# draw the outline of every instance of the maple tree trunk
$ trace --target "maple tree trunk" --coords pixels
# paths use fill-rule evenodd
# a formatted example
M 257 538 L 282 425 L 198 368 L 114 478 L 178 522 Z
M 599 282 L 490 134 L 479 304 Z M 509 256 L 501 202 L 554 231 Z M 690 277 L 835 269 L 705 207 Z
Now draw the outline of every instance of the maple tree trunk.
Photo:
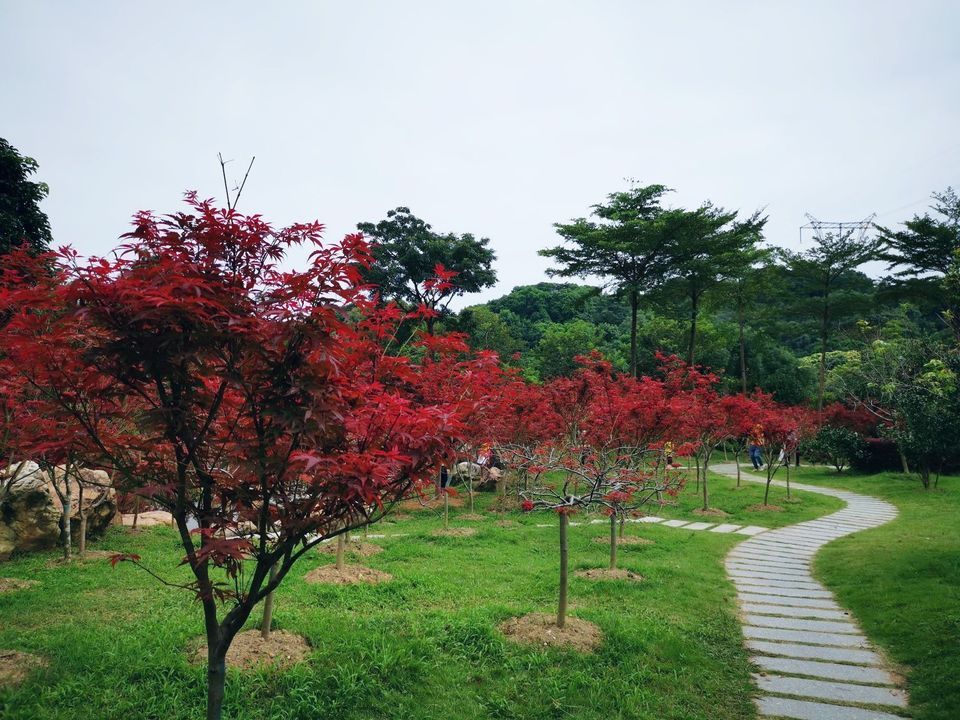
M 700 462 L 700 458 L 696 456 L 695 460 L 696 468 L 696 478 L 695 491 L 698 492 L 700 491 L 701 467 Z
M 473 480 L 471 475 L 468 478 L 469 510 L 472 515 L 474 512 L 474 495 Z
M 735 461 L 737 473 L 737 483 L 736 487 L 740 489 L 741 483 L 741 476 L 740 459 L 741 451 L 738 449 L 735 454 Z
M 624 534 L 625 522 L 625 518 L 621 516 L 619 523 L 619 538 L 623 540 Z
M 703 497 L 703 510 L 706 511 L 709 507 L 709 503 L 708 484 L 707 473 L 708 461 L 706 457 L 704 459 L 702 471 L 703 479 L 703 487 L 702 491 Z
M 345 537 L 342 532 L 337 538 L 336 558 L 335 565 L 338 571 L 342 572 L 344 568 L 344 559 Z
M 78 549 L 78 554 L 80 558 L 84 557 L 86 550 L 87 518 L 87 514 L 82 505 L 82 500 L 81 500 L 79 528 Z
M 275 591 L 271 591 L 264 600 L 264 605 L 261 626 L 261 636 L 264 640 L 268 640 L 270 636 L 272 628 L 272 620 L 274 604 L 274 599 Z M 275 579 L 277 571 L 277 565 L 275 564 L 270 568 L 269 579 L 269 583 Z
M 133 516 L 132 529 L 137 529 L 138 523 L 139 514 L 140 506 L 140 497 L 136 495 L 135 499 Z
M 444 490 L 444 511 L 443 528 L 446 530 L 449 526 L 449 494 Z
M 69 562 L 72 557 L 72 537 L 70 520 L 70 516 L 72 512 L 72 492 L 69 480 L 69 476 L 65 469 L 65 490 L 61 499 L 62 505 L 62 519 L 63 529 L 64 559 Z M 51 477 L 55 477 L 54 472 L 51 470 Z
M 560 513 L 560 576 L 559 597 L 557 617 L 557 624 L 558 628 L 564 629 L 567 610 L 568 563 L 568 543 L 567 539 L 568 517 L 566 513 Z
M 791 498 L 790 491 L 790 465 L 788 461 L 786 464 L 786 496 L 788 500 Z
M 903 474 L 909 474 L 910 472 L 908 461 L 906 456 L 903 451 L 898 449 L 898 451 L 902 467 Z
M 771 466 L 768 462 L 767 466 L 767 479 L 765 489 L 764 500 L 763 504 L 768 506 L 768 500 L 770 487 L 772 480 Z
M 220 645 L 216 638 L 212 643 L 208 632 L 207 691 L 207 720 L 221 720 L 225 687 L 226 669 L 226 648 L 221 650 Z
M 611 519 L 610 526 L 610 559 L 609 568 L 612 570 L 616 568 L 617 558 L 617 545 L 618 541 L 616 527 L 616 518 L 615 514 L 611 514 L 610 519 Z

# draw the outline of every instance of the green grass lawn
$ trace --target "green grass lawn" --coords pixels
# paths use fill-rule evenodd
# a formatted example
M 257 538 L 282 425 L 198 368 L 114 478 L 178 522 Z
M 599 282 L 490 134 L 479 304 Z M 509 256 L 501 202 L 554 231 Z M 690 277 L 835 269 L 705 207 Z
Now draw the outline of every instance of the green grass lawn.
M 852 610 L 869 636 L 887 650 L 891 659 L 901 665 L 909 681 L 912 717 L 916 720 L 953 720 L 960 717 L 960 476 L 942 477 L 938 490 L 924 491 L 918 481 L 892 472 L 869 476 L 841 474 L 826 468 L 801 468 L 797 481 L 852 490 L 887 500 L 898 507 L 900 514 L 894 522 L 835 541 L 818 553 L 814 568 L 817 577 L 835 591 L 841 604 Z
M 385 551 L 364 563 L 393 573 L 394 581 L 378 586 L 330 587 L 303 583 L 306 572 L 332 559 L 315 554 L 303 560 L 280 589 L 274 627 L 304 634 L 314 649 L 308 661 L 285 671 L 228 672 L 226 717 L 237 720 L 331 717 L 351 719 L 398 718 L 560 718 L 741 719 L 754 717 L 749 666 L 736 619 L 733 588 L 723 575 L 722 558 L 742 537 L 631 523 L 626 531 L 655 540 L 653 545 L 620 547 L 620 566 L 646 575 L 644 583 L 571 579 L 571 614 L 598 623 L 606 639 L 595 654 L 521 647 L 504 640 L 495 627 L 510 616 L 555 610 L 558 563 L 556 517 L 548 514 L 508 515 L 517 525 L 498 528 L 494 515 L 483 521 L 457 521 L 454 513 L 450 524 L 476 526 L 479 534 L 470 538 L 437 538 L 429 535 L 441 522 L 431 511 L 416 512 L 407 520 L 375 526 Z M 200 717 L 204 702 L 204 669 L 187 664 L 185 651 L 201 633 L 200 609 L 186 593 L 163 587 L 134 566 L 100 561 L 71 567 L 51 566 L 52 553 L 19 558 L 0 566 L 0 576 L 36 579 L 38 586 L 0 596 L 0 648 L 37 652 L 50 662 L 18 689 L 0 690 L 0 718 L 183 719 Z M 919 719 L 957 717 L 957 692 L 946 673 L 957 665 L 957 564 L 956 505 L 947 492 L 926 495 L 890 480 L 821 478 L 822 482 L 884 496 L 888 484 L 902 518 L 888 528 L 865 532 L 824 549 L 818 570 L 862 620 L 869 634 L 912 670 L 910 677 Z M 746 484 L 738 491 L 733 480 L 717 476 L 711 479 L 712 506 L 730 512 L 729 522 L 779 526 L 830 512 L 841 506 L 833 499 L 796 492 L 798 503 L 784 504 L 782 490 L 771 491 L 783 513 L 756 513 L 745 509 L 762 500 L 762 486 Z M 136 534 L 116 528 L 94 547 L 134 552 L 175 578 L 186 578 L 173 532 L 163 527 Z M 605 566 L 609 548 L 592 540 L 607 533 L 604 525 L 584 525 L 570 528 L 571 569 Z M 673 506 L 649 509 L 654 513 L 693 519 L 697 502 L 691 485 Z M 478 511 L 491 497 L 479 495 Z
M 274 627 L 304 634 L 315 649 L 309 661 L 287 671 L 229 672 L 226 718 L 616 718 L 737 719 L 753 717 L 748 665 L 735 616 L 733 588 L 725 578 L 720 561 L 731 546 L 743 538 L 640 525 L 627 529 L 656 541 L 653 545 L 621 548 L 620 565 L 647 576 L 643 583 L 571 580 L 571 614 L 599 624 L 606 639 L 593 655 L 516 646 L 504 640 L 495 627 L 503 619 L 533 611 L 554 612 L 558 561 L 556 529 L 534 527 L 557 519 L 547 514 L 513 515 L 516 527 L 498 528 L 493 517 L 469 523 L 480 531 L 473 538 L 434 538 L 428 533 L 440 525 L 437 517 L 422 511 L 407 521 L 377 525 L 376 532 L 408 534 L 378 540 L 387 550 L 365 562 L 394 574 L 394 580 L 384 585 L 340 588 L 304 584 L 302 575 L 330 559 L 311 554 L 280 589 Z M 34 588 L 0 595 L 0 647 L 40 653 L 50 662 L 18 689 L 0 690 L 0 716 L 5 718 L 192 719 L 200 716 L 204 700 L 204 670 L 187 664 L 184 650 L 201 632 L 199 607 L 185 594 L 162 586 L 131 564 L 111 569 L 104 560 L 75 567 L 48 567 L 52 553 L 16 559 L 1 566 L 0 575 L 40 580 Z M 138 552 L 155 568 L 174 568 L 180 557 L 172 531 L 160 527 L 135 535 L 117 528 L 94 547 Z M 604 525 L 570 528 L 571 567 L 603 567 L 609 550 L 592 539 L 605 533 Z M 182 567 L 171 575 L 186 577 Z

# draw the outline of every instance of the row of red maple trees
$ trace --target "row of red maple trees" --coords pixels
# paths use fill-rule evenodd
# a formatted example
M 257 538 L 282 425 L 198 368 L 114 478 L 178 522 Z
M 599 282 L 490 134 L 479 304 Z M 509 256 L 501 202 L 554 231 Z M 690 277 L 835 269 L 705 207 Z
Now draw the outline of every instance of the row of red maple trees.
M 275 230 L 258 215 L 243 215 L 189 195 L 187 211 L 162 217 L 142 212 L 112 258 L 83 259 L 68 249 L 40 257 L 18 252 L 4 257 L 0 282 L 0 422 L 0 450 L 4 467 L 29 459 L 48 472 L 79 467 L 107 469 L 118 489 L 139 494 L 172 514 L 194 580 L 178 586 L 195 593 L 202 607 L 208 652 L 208 719 L 221 717 L 227 650 L 257 604 L 269 596 L 304 554 L 323 541 L 377 521 L 404 497 L 431 491 L 441 465 L 475 458 L 480 445 L 491 444 L 523 482 L 523 509 L 546 508 L 565 515 L 578 508 L 605 508 L 612 522 L 649 500 L 674 491 L 680 481 L 673 456 L 694 456 L 705 508 L 709 503 L 706 469 L 717 446 L 727 441 L 741 447 L 761 427 L 770 479 L 780 454 L 814 426 L 805 410 L 780 406 L 770 396 L 721 396 L 715 375 L 665 356 L 659 377 L 636 378 L 616 372 L 599 356 L 581 357 L 578 373 L 540 386 L 525 382 L 490 353 L 470 353 L 464 337 L 401 333 L 402 325 L 424 318 L 425 308 L 410 313 L 377 300 L 375 289 L 362 286 L 359 269 L 371 262 L 369 247 L 359 234 L 333 244 L 321 243 L 322 226 L 314 222 Z M 290 247 L 303 245 L 311 251 L 305 270 L 288 269 L 283 263 Z M 436 287 L 455 282 L 453 274 L 437 268 Z M 160 567 L 150 571 L 171 584 Z

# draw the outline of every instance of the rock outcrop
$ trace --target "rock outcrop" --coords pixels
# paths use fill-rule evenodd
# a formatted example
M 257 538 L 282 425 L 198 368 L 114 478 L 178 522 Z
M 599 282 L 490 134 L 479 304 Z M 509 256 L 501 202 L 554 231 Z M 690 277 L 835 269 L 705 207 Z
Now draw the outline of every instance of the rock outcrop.
M 0 560 L 7 559 L 13 551 L 32 551 L 54 548 L 60 543 L 62 529 L 61 524 L 62 504 L 50 478 L 35 462 L 28 461 L 0 469 Z M 71 528 L 74 538 L 78 537 L 80 522 L 80 490 L 83 483 L 83 506 L 86 510 L 88 538 L 102 534 L 112 521 L 117 511 L 116 493 L 111 486 L 108 474 L 103 470 L 80 469 L 70 480 L 73 506 L 71 514 Z M 56 468 L 56 479 L 62 489 L 64 474 L 62 468 Z

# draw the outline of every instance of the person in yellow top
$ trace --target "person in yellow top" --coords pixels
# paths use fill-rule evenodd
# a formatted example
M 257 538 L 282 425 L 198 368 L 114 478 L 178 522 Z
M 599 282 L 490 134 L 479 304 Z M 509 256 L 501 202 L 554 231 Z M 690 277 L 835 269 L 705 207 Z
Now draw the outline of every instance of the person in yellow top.
M 755 470 L 759 470 L 763 467 L 762 450 L 764 443 L 763 428 L 761 424 L 756 424 L 752 430 L 749 439 L 749 444 L 748 453 Z

